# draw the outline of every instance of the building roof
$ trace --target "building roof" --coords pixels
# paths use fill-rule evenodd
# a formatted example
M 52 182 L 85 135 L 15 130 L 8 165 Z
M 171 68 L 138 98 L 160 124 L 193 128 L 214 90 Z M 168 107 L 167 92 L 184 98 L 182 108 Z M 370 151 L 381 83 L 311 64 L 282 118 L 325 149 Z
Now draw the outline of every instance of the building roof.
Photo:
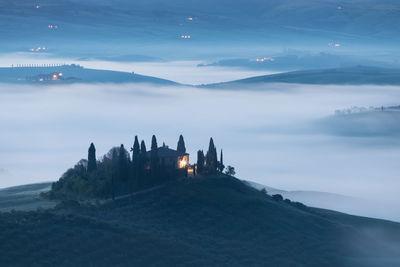
M 179 152 L 176 150 L 171 149 L 167 146 L 162 146 L 157 149 L 157 153 L 158 157 L 177 157 L 175 158 L 185 156 L 190 154 L 187 153 L 183 153 Z M 148 151 L 146 154 L 146 155 L 149 159 L 151 155 L 151 151 Z

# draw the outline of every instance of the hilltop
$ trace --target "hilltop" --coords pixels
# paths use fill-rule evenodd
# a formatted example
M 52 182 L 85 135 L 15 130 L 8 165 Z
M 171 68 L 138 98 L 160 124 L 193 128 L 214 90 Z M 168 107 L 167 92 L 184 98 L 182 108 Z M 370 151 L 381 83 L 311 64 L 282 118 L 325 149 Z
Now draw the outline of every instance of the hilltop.
M 34 262 L 38 265 L 80 266 L 84 265 L 107 266 L 111 265 L 126 266 L 288 266 L 387 266 L 399 264 L 400 224 L 384 221 L 352 216 L 330 211 L 309 208 L 297 203 L 277 200 L 244 184 L 237 179 L 225 176 L 210 176 L 176 181 L 149 193 L 114 201 L 101 206 L 80 206 L 76 203 L 66 202 L 53 210 L 30 212 L 0 213 L 0 229 L 5 229 L 0 236 L 0 250 L 9 252 L 0 254 L 0 264 L 20 266 Z
M 0 68 L 0 82 L 5 83 L 44 83 L 48 84 L 61 83 L 147 83 L 159 85 L 178 85 L 176 82 L 149 76 L 139 75 L 141 74 L 106 70 L 102 70 L 85 68 L 81 66 L 72 64 L 73 65 L 45 66 L 28 66 L 18 67 Z
M 117 71 L 105 70 L 90 69 L 77 65 L 70 65 L 46 66 L 29 66 L 5 68 L 0 68 L 0 82 L 7 83 L 45 83 L 49 84 L 56 83 L 150 83 L 160 85 L 178 85 L 177 83 L 167 80 L 133 73 Z
M 234 88 L 237 86 L 256 84 L 275 83 L 304 84 L 338 85 L 363 85 L 367 84 L 382 85 L 400 85 L 400 69 L 393 69 L 362 66 L 356 66 L 358 67 L 339 68 L 296 71 L 276 74 L 253 77 L 229 82 L 219 83 L 207 85 L 203 85 L 200 87 L 211 88 Z

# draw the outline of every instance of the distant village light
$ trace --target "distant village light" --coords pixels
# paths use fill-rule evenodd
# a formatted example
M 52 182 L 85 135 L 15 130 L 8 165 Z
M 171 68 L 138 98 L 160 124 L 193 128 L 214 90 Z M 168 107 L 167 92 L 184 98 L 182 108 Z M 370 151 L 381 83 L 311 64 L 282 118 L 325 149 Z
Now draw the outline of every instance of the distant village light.
M 271 62 L 275 61 L 275 59 L 271 57 L 265 57 L 263 58 L 259 58 L 255 60 L 258 62 L 271 61 Z

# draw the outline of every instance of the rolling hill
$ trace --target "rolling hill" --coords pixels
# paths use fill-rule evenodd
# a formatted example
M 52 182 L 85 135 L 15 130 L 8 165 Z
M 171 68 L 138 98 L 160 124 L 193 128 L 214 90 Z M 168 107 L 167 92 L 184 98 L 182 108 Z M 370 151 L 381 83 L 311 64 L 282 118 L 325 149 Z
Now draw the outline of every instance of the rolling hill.
M 93 53 L 97 55 L 112 55 L 117 56 L 123 53 L 136 53 L 165 58 L 203 54 L 208 48 L 213 47 L 213 53 L 227 54 L 226 45 L 259 44 L 265 42 L 270 45 L 287 46 L 294 40 L 293 47 L 320 47 L 327 48 L 327 43 L 337 41 L 345 44 L 357 53 L 357 47 L 366 43 L 371 47 L 375 45 L 384 45 L 395 46 L 399 39 L 399 22 L 400 3 L 394 0 L 367 0 L 345 1 L 327 0 L 323 1 L 311 0 L 300 1 L 286 0 L 269 1 L 251 0 L 185 1 L 181 0 L 165 1 L 160 0 L 140 1 L 117 0 L 119 1 L 65 0 L 56 1 L 42 0 L 36 3 L 28 0 L 17 1 L 3 0 L 0 4 L 0 17 L 2 41 L 0 47 L 3 51 L 26 51 L 34 45 L 46 45 L 50 52 L 65 55 Z M 191 39 L 182 40 L 181 35 L 190 35 Z M 168 49 L 165 44 L 174 44 Z M 203 47 L 206 42 L 211 47 Z M 162 50 L 158 44 L 164 44 Z
M 50 266 L 56 264 L 60 266 L 201 266 L 397 266 L 400 262 L 400 224 L 391 222 L 347 215 L 336 212 L 305 207 L 297 203 L 275 200 L 259 191 L 248 186 L 236 179 L 227 177 L 208 177 L 174 182 L 149 193 L 119 200 L 100 206 L 83 206 L 73 202 L 65 202 L 53 210 L 26 212 L 0 213 L 0 227 L 5 230 L 0 234 L 0 249 L 8 253 L 0 253 L 0 264 L 4 266 L 19 266 L 28 265 L 34 262 L 39 266 Z
M 395 106 L 391 107 L 383 107 L 371 109 L 366 109 L 359 111 L 346 110 L 344 111 L 336 111 L 338 113 L 315 121 L 314 126 L 316 129 L 322 132 L 339 136 L 366 137 L 383 137 L 387 139 L 391 138 L 396 139 L 400 134 L 400 128 L 399 124 L 400 120 L 400 106 Z
M 178 85 L 177 83 L 167 80 L 133 73 L 104 70 L 90 69 L 82 67 L 78 65 L 60 65 L 62 66 L 40 67 L 22 67 L 0 68 L 0 82 L 5 83 L 40 83 L 40 82 L 48 84 L 61 83 L 146 83 L 160 85 Z M 56 76 L 56 80 L 51 80 L 54 73 Z
M 265 189 L 270 195 L 279 194 L 288 199 L 300 202 L 308 206 L 318 208 L 327 209 L 350 214 L 374 218 L 387 219 L 389 220 L 400 221 L 400 217 L 393 214 L 391 211 L 397 204 L 390 204 L 381 200 L 380 201 L 332 193 L 326 192 L 303 190 L 296 190 L 290 191 L 277 189 L 250 181 L 244 181 L 251 186 L 259 190 Z
M 358 66 L 357 67 L 309 70 L 289 72 L 255 77 L 228 82 L 207 85 L 203 85 L 200 87 L 211 88 L 234 88 L 239 86 L 255 84 L 276 83 L 310 84 L 333 85 L 364 85 L 368 84 L 377 85 L 400 85 L 400 69 L 391 69 L 374 67 Z

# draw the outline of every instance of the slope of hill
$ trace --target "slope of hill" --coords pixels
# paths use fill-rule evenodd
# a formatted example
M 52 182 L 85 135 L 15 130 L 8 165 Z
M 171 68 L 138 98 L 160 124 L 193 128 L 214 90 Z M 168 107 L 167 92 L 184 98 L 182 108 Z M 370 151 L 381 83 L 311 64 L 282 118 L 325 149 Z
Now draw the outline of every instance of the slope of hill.
M 387 219 L 396 221 L 400 221 L 400 216 L 394 215 L 392 211 L 395 205 L 386 202 L 361 198 L 326 192 L 300 190 L 290 191 L 277 189 L 253 182 L 249 181 L 244 181 L 249 185 L 259 190 L 265 189 L 270 195 L 279 194 L 288 199 L 300 202 L 308 206 L 318 208 L 327 209 L 350 214 L 374 218 Z
M 160 85 L 179 85 L 176 83 L 168 80 L 147 76 L 145 76 L 133 73 L 113 71 L 105 70 L 89 69 L 76 65 L 60 65 L 62 66 L 50 67 L 22 67 L 0 68 L 0 82 L 7 83 L 77 83 L 75 82 L 84 83 L 148 83 Z M 52 75 L 56 75 L 54 81 Z
M 157 190 L 145 194 L 123 199 L 97 207 L 83 207 L 73 203 L 65 203 L 57 209 L 48 211 L 4 213 L 0 214 L 0 227 L 5 230 L 0 235 L 0 250 L 8 252 L 0 254 L 0 265 L 25 265 L 34 262 L 38 265 L 78 266 L 133 266 L 320 266 L 387 266 L 400 264 L 400 224 L 384 221 L 352 216 L 330 211 L 308 208 L 301 205 L 275 200 L 235 179 L 226 177 L 188 179 L 169 184 Z
M 215 66 L 226 67 L 236 67 L 240 68 L 261 70 L 282 71 L 292 71 L 335 68 L 352 67 L 359 65 L 366 66 L 372 66 L 386 68 L 398 68 L 399 64 L 395 58 L 377 60 L 366 57 L 367 58 L 351 55 L 328 53 L 304 53 L 292 51 L 284 53 L 278 53 L 277 55 L 269 54 L 269 57 L 261 58 L 226 59 L 217 61 L 209 64 L 198 64 L 199 67 Z
M 355 112 L 349 111 L 342 113 L 338 110 L 338 114 L 332 115 L 316 121 L 314 124 L 317 130 L 327 133 L 340 136 L 378 137 L 382 137 L 389 138 L 389 137 L 396 138 L 400 135 L 400 106 L 395 107 L 383 107 L 370 110 L 366 109 L 365 111 Z
M 51 187 L 51 183 L 41 183 L 39 184 L 35 184 L 19 186 L 2 189 L 0 189 L 0 212 L 5 212 L 13 210 L 35 210 L 38 208 L 53 208 L 56 204 L 55 202 L 43 200 L 39 198 L 39 193 L 48 191 Z
M 202 85 L 202 87 L 215 88 L 227 88 L 252 84 L 275 83 L 286 83 L 309 84 L 317 84 L 354 85 L 372 84 L 381 85 L 400 85 L 400 69 L 390 69 L 373 67 L 357 66 L 357 67 L 314 70 L 297 71 L 275 74 L 255 77 L 229 82 L 206 85 Z

